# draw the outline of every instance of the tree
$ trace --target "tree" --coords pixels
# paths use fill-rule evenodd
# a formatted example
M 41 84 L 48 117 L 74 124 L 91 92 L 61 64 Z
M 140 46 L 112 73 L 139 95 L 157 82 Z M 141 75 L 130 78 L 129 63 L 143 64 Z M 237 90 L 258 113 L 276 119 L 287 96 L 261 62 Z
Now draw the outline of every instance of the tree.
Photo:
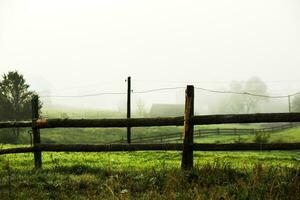
M 229 113 L 244 113 L 244 107 L 245 109 L 244 102 L 244 97 L 245 96 L 241 95 L 232 94 L 226 102 L 226 103 L 228 106 Z M 243 83 L 241 82 L 233 81 L 230 85 L 230 91 L 238 92 L 239 93 L 243 93 Z
M 0 81 L 0 120 L 18 121 L 23 120 L 27 120 L 31 119 L 31 99 L 36 93 L 32 91 L 29 91 L 29 86 L 26 82 L 23 76 L 16 71 L 11 71 L 2 76 L 2 81 Z M 14 129 L 13 133 L 17 141 L 19 134 L 19 129 Z M 39 103 L 40 107 L 41 109 L 41 103 Z
M 8 106 L 4 106 L 7 105 L 7 101 L 5 97 L 2 93 L 1 91 L 0 93 L 0 120 L 4 120 L 5 118 L 9 113 L 8 111 L 10 110 Z
M 227 109 L 226 112 L 237 113 L 245 113 L 256 112 L 259 110 L 259 106 L 262 102 L 267 100 L 267 98 L 256 96 L 251 95 L 247 95 L 247 93 L 250 94 L 267 95 L 267 85 L 258 77 L 252 77 L 245 82 L 246 83 L 241 82 L 237 82 L 235 81 L 231 83 L 230 88 L 231 91 L 239 93 L 246 93 L 244 94 L 232 94 L 227 101 L 225 101 L 227 105 Z
M 295 112 L 300 112 L 300 95 L 298 95 L 294 97 L 292 101 L 292 111 Z
M 147 116 L 147 112 L 145 104 L 143 100 L 142 99 L 138 99 L 136 103 L 136 115 L 139 117 L 145 117 Z
M 267 95 L 267 85 L 258 77 L 251 77 L 246 83 L 245 88 L 245 92 L 253 94 L 263 95 Z M 257 96 L 245 95 L 245 109 L 246 113 L 248 113 L 252 111 L 257 111 L 258 105 L 262 102 L 267 100 L 267 98 Z

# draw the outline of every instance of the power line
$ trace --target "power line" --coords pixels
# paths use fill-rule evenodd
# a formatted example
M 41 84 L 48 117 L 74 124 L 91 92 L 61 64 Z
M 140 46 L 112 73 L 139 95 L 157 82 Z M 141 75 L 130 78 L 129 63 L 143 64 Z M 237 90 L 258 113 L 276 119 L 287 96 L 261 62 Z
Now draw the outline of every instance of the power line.
M 258 97 L 269 98 L 288 98 L 288 96 L 294 96 L 298 94 L 300 94 L 300 92 L 295 93 L 295 94 L 283 96 L 273 96 L 257 94 L 252 93 L 248 92 L 239 92 L 227 91 L 213 90 L 204 88 L 196 87 L 194 88 L 200 90 L 201 90 L 214 93 L 230 94 L 245 95 L 254 96 Z
M 64 95 L 57 95 L 41 96 L 43 98 L 52 98 L 50 97 L 57 98 L 70 98 L 89 97 L 105 95 L 124 95 L 128 93 L 118 93 L 108 92 L 104 92 L 102 93 L 87 94 L 83 95 L 69 95 L 71 96 Z M 160 88 L 147 90 L 141 91 L 132 91 L 132 93 L 136 94 L 149 93 L 159 91 L 171 90 L 178 89 L 183 89 L 186 87 L 169 87 L 167 88 Z
M 299 95 L 300 93 L 300 92 L 288 95 L 272 96 L 268 95 L 256 94 L 248 92 L 239 92 L 229 91 L 215 90 L 199 87 L 195 87 L 195 89 L 213 93 L 232 94 L 242 95 L 246 95 L 259 97 L 266 98 L 287 98 L 293 96 Z M 58 95 L 40 96 L 43 98 L 73 98 L 90 97 L 106 95 L 124 95 L 128 93 L 120 92 L 117 93 L 113 92 L 103 92 L 101 93 L 97 93 L 81 95 L 69 95 L 71 96 L 63 95 Z M 185 87 L 169 87 L 165 88 L 159 88 L 141 91 L 132 91 L 133 94 L 140 94 L 156 92 L 161 91 L 172 90 L 181 89 L 185 89 Z
M 290 96 L 296 96 L 300 94 L 300 92 L 297 92 L 291 95 L 287 95 Z
M 231 83 L 235 81 L 222 80 L 220 81 L 188 81 L 184 80 L 180 81 L 174 80 L 141 80 L 137 79 L 136 82 L 152 82 L 169 83 L 177 83 L 181 84 L 196 83 L 204 84 L 207 83 L 217 84 L 226 83 Z M 299 82 L 300 84 L 300 80 L 275 80 L 271 81 L 263 81 L 266 83 L 276 83 L 276 84 L 280 83 L 284 83 Z M 259 81 L 236 81 L 239 82 L 246 83 L 246 82 L 255 84 L 256 83 L 262 83 Z
M 41 96 L 41 98 L 73 98 L 88 97 L 98 96 L 105 95 L 119 95 L 128 94 L 126 93 L 118 93 L 108 92 L 105 92 L 101 93 L 88 94 L 82 95 L 72 95 L 68 96 L 64 95 L 57 95 Z
M 133 93 L 139 94 L 144 93 L 149 93 L 159 91 L 169 90 L 180 89 L 185 89 L 185 87 L 169 87 L 167 88 L 161 88 L 153 89 L 142 91 L 135 91 L 137 92 L 133 91 Z

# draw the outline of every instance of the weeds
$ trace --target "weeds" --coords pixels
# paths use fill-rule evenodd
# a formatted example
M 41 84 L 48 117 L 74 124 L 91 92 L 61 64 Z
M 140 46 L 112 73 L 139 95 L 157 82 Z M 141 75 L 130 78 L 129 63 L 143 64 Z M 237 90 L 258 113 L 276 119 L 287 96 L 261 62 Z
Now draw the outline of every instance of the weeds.
M 234 139 L 234 143 L 241 144 L 241 143 L 245 143 L 246 141 L 246 139 L 242 138 L 240 135 L 240 133 L 237 138 Z
M 269 142 L 271 136 L 270 133 L 256 132 L 254 137 L 253 142 L 260 144 L 266 143 Z
M 188 172 L 181 171 L 180 169 L 157 169 L 137 171 L 129 170 L 121 171 L 115 170 L 104 173 L 97 173 L 97 170 L 90 171 L 84 174 L 78 175 L 68 174 L 73 170 L 69 169 L 64 173 L 57 173 L 50 170 L 40 171 L 34 174 L 29 173 L 17 174 L 29 182 L 34 182 L 37 187 L 27 186 L 16 181 L 16 187 L 20 188 L 18 192 L 18 197 L 26 197 L 26 194 L 35 194 L 35 198 L 42 199 L 49 199 L 53 198 L 58 199 L 154 199 L 255 199 L 297 199 L 300 194 L 300 168 L 289 168 L 275 167 L 256 164 L 246 170 L 242 170 L 233 168 L 231 163 L 216 161 L 210 164 L 197 166 L 192 170 Z M 3 195 L 1 199 L 10 199 Z M 107 176 L 108 172 L 112 174 Z
M 5 160 L 0 156 L 2 166 L 0 170 L 1 183 L 0 199 L 85 199 L 206 199 L 286 199 L 297 199 L 300 195 L 300 164 L 297 158 L 299 151 L 293 152 L 240 152 L 236 153 L 222 152 L 195 152 L 195 168 L 190 171 L 181 171 L 180 166 L 181 155 L 177 152 L 157 152 L 81 153 L 68 154 L 64 153 L 43 153 L 44 170 L 32 171 L 33 165 L 31 154 L 6 155 Z M 7 159 L 10 160 L 8 169 L 4 163 Z M 18 188 L 17 193 L 14 188 Z
M 10 162 L 9 160 L 5 160 L 4 162 L 3 169 L 5 172 L 7 176 L 7 186 L 8 198 L 9 200 L 13 199 L 12 196 L 12 172 Z M 2 188 L 5 189 L 5 188 L 6 187 Z

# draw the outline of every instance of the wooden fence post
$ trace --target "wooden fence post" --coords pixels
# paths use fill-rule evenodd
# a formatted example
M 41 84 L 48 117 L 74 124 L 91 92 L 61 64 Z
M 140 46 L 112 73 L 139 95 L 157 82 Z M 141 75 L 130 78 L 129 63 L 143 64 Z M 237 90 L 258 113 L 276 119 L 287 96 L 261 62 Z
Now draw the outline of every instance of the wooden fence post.
M 40 143 L 41 142 L 40 137 L 40 130 L 36 127 L 35 123 L 36 121 L 39 117 L 39 100 L 37 95 L 33 96 L 31 104 L 32 104 L 32 124 L 33 142 L 33 147 L 36 148 Z M 41 151 L 35 149 L 34 154 L 34 161 L 35 167 L 36 169 L 41 168 L 42 162 L 41 155 Z
M 192 122 L 192 117 L 194 114 L 194 86 L 190 85 L 188 85 L 186 89 L 185 98 L 185 104 L 184 123 L 184 139 L 183 148 L 182 161 L 181 168 L 187 170 L 192 169 L 193 165 L 193 138 L 194 126 Z

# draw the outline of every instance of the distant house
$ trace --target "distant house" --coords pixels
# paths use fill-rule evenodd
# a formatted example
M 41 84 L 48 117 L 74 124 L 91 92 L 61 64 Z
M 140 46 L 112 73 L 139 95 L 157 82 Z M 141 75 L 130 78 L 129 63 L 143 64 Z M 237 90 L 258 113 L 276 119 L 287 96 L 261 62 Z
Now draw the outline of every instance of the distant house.
M 184 112 L 184 105 L 182 104 L 153 104 L 150 110 L 150 113 L 149 113 L 151 117 L 170 117 L 183 116 Z

